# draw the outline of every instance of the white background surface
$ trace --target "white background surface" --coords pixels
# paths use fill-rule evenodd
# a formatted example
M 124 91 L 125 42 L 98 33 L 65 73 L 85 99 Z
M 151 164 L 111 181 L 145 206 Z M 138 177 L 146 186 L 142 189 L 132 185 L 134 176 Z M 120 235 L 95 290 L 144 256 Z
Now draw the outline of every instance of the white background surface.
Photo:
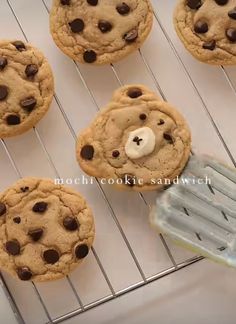
M 140 51 L 113 66 L 96 67 L 77 65 L 58 50 L 54 44 L 49 33 L 48 13 L 42 0 L 0 0 L 0 38 L 21 39 L 25 37 L 44 52 L 53 68 L 56 84 L 56 97 L 48 114 L 38 125 L 36 129 L 16 138 L 0 143 L 0 170 L 1 174 L 0 189 L 2 190 L 20 176 L 45 176 L 54 178 L 59 175 L 64 178 L 80 177 L 82 174 L 76 162 L 74 151 L 76 134 L 90 122 L 98 110 L 109 101 L 112 93 L 120 84 L 141 83 L 162 94 L 169 101 L 179 108 L 190 124 L 193 136 L 193 144 L 195 152 L 212 154 L 233 165 L 236 154 L 235 128 L 236 112 L 236 69 L 232 68 L 211 67 L 195 61 L 185 50 L 175 34 L 172 23 L 174 0 L 152 0 L 156 16 L 151 36 Z M 71 275 L 70 279 L 84 306 L 111 293 L 97 262 L 96 257 L 100 260 L 115 292 L 119 291 L 142 280 L 142 275 L 147 278 L 171 267 L 172 263 L 160 239 L 150 228 L 147 219 L 150 205 L 154 203 L 155 193 L 147 193 L 143 195 L 144 199 L 138 194 L 118 192 L 108 187 L 100 187 L 96 184 L 89 186 L 75 186 L 87 199 L 94 211 L 96 219 L 97 236 L 94 246 L 96 253 L 91 253 L 82 266 Z M 235 271 L 204 261 L 168 276 L 115 301 L 85 313 L 67 323 L 156 323 L 160 317 L 160 323 L 234 323 Z M 32 284 L 19 282 L 4 275 L 26 324 L 42 324 L 79 308 L 78 297 L 73 291 L 67 279 L 45 284 L 37 284 L 36 288 L 41 297 L 41 302 Z M 176 263 L 182 262 L 193 255 L 175 246 L 167 240 Z M 126 237 L 136 257 L 135 261 L 122 236 Z M 46 6 L 50 7 L 52 1 L 46 0 Z M 142 270 L 141 274 L 137 266 L 137 261 Z

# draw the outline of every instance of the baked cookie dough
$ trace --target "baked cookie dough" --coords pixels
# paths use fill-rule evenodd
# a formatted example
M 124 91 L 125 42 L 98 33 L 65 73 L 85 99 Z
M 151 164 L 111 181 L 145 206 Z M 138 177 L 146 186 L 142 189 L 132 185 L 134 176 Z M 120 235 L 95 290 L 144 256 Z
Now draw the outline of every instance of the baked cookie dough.
M 82 63 L 103 64 L 111 63 L 121 59 L 140 47 L 147 37 L 151 30 L 153 19 L 153 12 L 149 0 L 128 0 L 124 1 L 116 0 L 54 0 L 50 16 L 51 33 L 57 46 L 67 55 L 73 59 Z
M 93 242 L 95 233 L 93 217 L 91 211 L 82 197 L 75 191 L 66 187 L 54 184 L 53 180 L 34 178 L 24 178 L 17 182 L 0 195 L 0 269 L 5 271 L 22 280 L 47 281 L 61 278 L 66 275 L 72 270 L 86 257 Z
M 137 191 L 160 189 L 179 175 L 185 166 L 189 158 L 191 143 L 191 136 L 190 131 L 183 117 L 169 104 L 161 100 L 153 93 L 145 87 L 141 85 L 133 85 L 123 87 L 117 90 L 108 106 L 102 110 L 88 128 L 79 135 L 77 143 L 77 159 L 82 169 L 89 175 L 100 178 L 104 184 L 104 179 L 110 184 L 115 184 L 122 188 Z
M 236 65 L 236 0 L 180 0 L 176 8 L 174 15 L 174 23 L 176 31 L 188 51 L 199 60 L 206 63 L 216 65 Z
M 54 92 L 54 88 L 53 75 L 50 67 L 44 55 L 37 49 L 29 44 L 19 41 L 2 40 L 0 43 L 0 138 L 10 137 L 24 133 L 36 125 L 36 124 L 46 113 L 51 103 Z

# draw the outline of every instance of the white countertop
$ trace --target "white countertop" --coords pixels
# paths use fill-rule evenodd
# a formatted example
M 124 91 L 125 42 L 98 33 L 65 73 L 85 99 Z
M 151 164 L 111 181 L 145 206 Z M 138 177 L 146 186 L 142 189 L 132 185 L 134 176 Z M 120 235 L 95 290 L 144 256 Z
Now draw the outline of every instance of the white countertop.
M 236 69 L 207 66 L 194 60 L 186 51 L 175 34 L 172 22 L 174 0 L 152 0 L 156 17 L 151 35 L 140 51 L 113 66 L 94 67 L 76 64 L 60 52 L 56 47 L 49 33 L 48 13 L 42 0 L 0 0 L 0 38 L 16 38 L 24 40 L 24 36 L 45 53 L 53 68 L 56 84 L 56 97 L 48 114 L 37 126 L 36 130 L 32 130 L 24 135 L 0 143 L 0 190 L 3 190 L 20 176 L 35 176 L 73 178 L 83 176 L 75 160 L 75 135 L 91 121 L 99 108 L 104 106 L 110 99 L 113 91 L 122 84 L 143 83 L 164 97 L 179 109 L 187 119 L 192 131 L 194 152 L 212 154 L 232 165 L 236 156 L 235 124 L 236 116 Z M 5 279 L 26 324 L 42 324 L 60 317 L 79 309 L 79 298 L 85 306 L 111 294 L 111 285 L 116 293 L 143 280 L 141 276 L 148 278 L 172 267 L 172 262 L 160 238 L 150 227 L 148 223 L 149 206 L 155 202 L 155 192 L 143 194 L 144 200 L 137 194 L 118 192 L 108 187 L 102 187 L 103 191 L 96 184 L 89 186 L 73 186 L 86 197 L 94 212 L 96 220 L 96 239 L 93 251 L 85 261 L 69 278 L 50 283 L 34 285 L 17 281 L 4 274 Z M 235 271 L 206 261 L 201 261 L 111 302 L 98 307 L 68 321 L 74 323 L 93 322 L 106 324 L 113 323 L 195 323 L 217 324 L 234 323 L 234 313 Z M 176 262 L 180 263 L 193 256 L 190 252 L 179 248 L 167 239 L 168 246 Z M 10 315 L 8 306 L 4 306 L 0 299 L 1 309 L 1 318 Z M 45 4 L 50 7 L 51 0 L 45 0 Z

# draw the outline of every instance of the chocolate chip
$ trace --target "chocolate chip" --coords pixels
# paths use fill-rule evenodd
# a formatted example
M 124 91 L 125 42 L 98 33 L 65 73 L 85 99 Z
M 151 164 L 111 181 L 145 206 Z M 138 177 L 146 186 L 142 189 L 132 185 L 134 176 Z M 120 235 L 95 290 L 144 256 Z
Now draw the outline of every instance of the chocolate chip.
M 85 145 L 81 150 L 80 154 L 83 159 L 88 160 L 92 160 L 94 155 L 94 147 L 91 145 Z
M 75 249 L 75 254 L 78 259 L 82 259 L 86 257 L 88 255 L 89 251 L 89 249 L 87 245 L 85 244 L 80 244 L 82 245 L 77 245 Z
M 3 216 L 6 212 L 6 205 L 5 204 L 0 202 L 0 216 Z
M 25 51 L 26 49 L 25 44 L 21 41 L 16 41 L 12 43 L 16 48 L 17 50 L 21 52 L 21 51 Z
M 236 6 L 235 8 L 228 12 L 228 16 L 233 19 L 236 20 Z
M 127 185 L 128 186 L 133 187 L 135 184 L 136 180 L 135 176 L 129 174 L 125 174 L 122 179 L 123 180 L 123 184 Z
M 32 273 L 28 267 L 22 267 L 17 269 L 17 273 L 19 278 L 20 279 L 24 281 L 30 280 L 32 277 Z
M 22 187 L 19 189 L 23 192 L 27 192 L 29 189 L 29 187 L 27 186 L 23 187 Z
M 33 206 L 32 210 L 37 213 L 43 213 L 47 210 L 48 204 L 46 202 L 40 201 L 42 202 L 38 202 Z
M 10 114 L 12 115 L 8 115 L 6 118 L 6 121 L 8 125 L 17 125 L 21 123 L 21 120 L 19 116 L 18 115 Z
M 173 139 L 171 135 L 166 133 L 164 133 L 163 136 L 165 140 L 166 140 L 171 144 L 173 144 Z
M 236 43 L 236 29 L 234 28 L 230 28 L 226 30 L 226 35 L 229 40 L 234 43 L 235 41 Z
M 98 0 L 87 0 L 87 2 L 89 5 L 96 6 L 98 4 Z
M 199 9 L 201 7 L 202 3 L 202 1 L 200 0 L 188 0 L 187 2 L 187 6 L 192 9 Z
M 38 229 L 30 230 L 28 233 L 28 234 L 31 238 L 32 240 L 36 242 L 37 241 L 42 237 L 43 233 L 43 229 L 39 228 Z
M 37 103 L 36 99 L 33 97 L 29 97 L 20 101 L 20 106 L 28 112 L 32 112 L 32 111 L 35 107 Z
M 165 124 L 164 120 L 162 119 L 160 119 L 158 123 L 158 125 L 162 125 Z
M 123 38 L 124 38 L 126 42 L 131 43 L 135 41 L 137 39 L 138 35 L 138 31 L 135 27 L 135 29 L 133 29 L 126 33 Z
M 78 33 L 82 32 L 84 28 L 84 24 L 83 20 L 78 18 L 79 19 L 76 19 L 69 23 L 71 29 L 73 33 Z
M 74 231 L 78 229 L 78 224 L 75 218 L 73 217 L 68 216 L 64 218 L 63 223 L 63 224 L 65 228 L 66 229 L 70 231 Z
M 147 117 L 146 114 L 140 114 L 139 116 L 140 120 L 144 121 L 144 119 L 145 121 Z
M 21 223 L 21 218 L 19 217 L 14 217 L 13 220 L 14 223 L 19 224 Z
M 194 26 L 194 31 L 197 33 L 202 34 L 207 32 L 208 30 L 208 24 L 206 22 L 199 20 L 198 20 Z
M 0 101 L 5 100 L 7 98 L 8 94 L 8 90 L 7 86 L 3 85 L 0 85 Z
M 123 3 L 118 5 L 116 8 L 117 12 L 122 15 L 126 15 L 129 14 L 130 10 L 130 8 L 124 1 Z
M 31 77 L 35 76 L 38 72 L 38 66 L 35 64 L 30 64 L 29 66 L 28 64 L 25 70 L 25 73 L 27 77 Z
M 112 156 L 115 158 L 119 157 L 120 153 L 118 150 L 114 150 L 112 153 Z
M 102 33 L 106 33 L 110 31 L 111 31 L 112 27 L 112 24 L 109 22 L 104 20 L 100 20 L 98 24 L 98 28 L 100 29 Z
M 43 256 L 44 260 L 49 264 L 56 264 L 54 263 L 58 262 L 59 258 L 60 258 L 59 254 L 56 250 L 52 249 L 47 249 L 49 250 L 44 251 Z
M 86 52 L 85 50 L 83 57 L 85 62 L 90 63 L 92 63 L 96 61 L 97 57 L 96 51 L 95 53 L 93 50 L 87 50 Z
M 214 50 L 216 47 L 216 41 L 215 40 L 211 40 L 211 41 L 204 42 L 203 44 L 203 48 L 209 50 Z
M 20 245 L 18 241 L 16 240 L 10 240 L 12 241 L 7 241 L 5 245 L 6 249 L 8 253 L 8 254 L 12 255 L 16 256 L 14 255 L 19 255 L 20 253 Z
M 60 0 L 61 4 L 64 5 L 70 5 L 71 1 L 72 0 Z
M 7 66 L 8 62 L 6 58 L 4 57 L 0 57 L 0 71 L 1 71 Z
M 215 2 L 219 5 L 226 5 L 228 2 L 228 0 L 215 0 Z
M 134 99 L 139 97 L 143 95 L 141 94 L 143 94 L 141 89 L 137 88 L 133 88 L 129 89 L 129 90 L 127 94 L 130 98 Z

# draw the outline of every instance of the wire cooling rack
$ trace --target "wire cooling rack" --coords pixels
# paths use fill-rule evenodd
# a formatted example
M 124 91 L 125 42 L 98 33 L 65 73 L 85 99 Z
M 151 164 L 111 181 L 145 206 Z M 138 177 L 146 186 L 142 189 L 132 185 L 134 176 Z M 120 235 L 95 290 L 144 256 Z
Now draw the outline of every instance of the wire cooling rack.
M 83 66 L 66 58 L 54 45 L 48 31 L 48 15 L 51 4 L 51 0 L 0 0 L 0 38 L 17 38 L 31 42 L 43 50 L 51 63 L 56 77 L 56 91 L 51 111 L 34 130 L 18 138 L 5 141 L 1 140 L 1 190 L 18 178 L 28 175 L 45 176 L 56 178 L 77 177 L 81 172 L 75 163 L 73 155 L 74 145 L 78 131 L 87 125 L 96 113 L 109 99 L 116 88 L 126 83 L 144 83 L 159 94 L 165 100 L 171 101 L 178 106 L 191 125 L 195 150 L 215 154 L 235 166 L 236 147 L 232 140 L 236 112 L 234 108 L 235 96 L 236 74 L 232 69 L 206 67 L 192 59 L 185 51 L 174 33 L 171 18 L 174 4 L 172 0 L 153 0 L 155 19 L 153 31 L 143 48 L 122 62 L 110 66 L 98 68 Z M 155 193 L 142 194 L 118 193 L 96 181 L 92 187 L 86 188 L 73 185 L 86 196 L 93 208 L 96 219 L 97 235 L 96 241 L 90 255 L 81 267 L 65 279 L 53 283 L 39 284 L 17 282 L 5 274 L 1 275 L 7 295 L 19 322 L 29 324 L 58 323 L 112 300 L 159 279 L 182 269 L 202 259 L 176 247 L 162 235 L 158 236 L 149 228 L 147 219 L 150 207 L 155 202 Z M 216 89 L 220 89 L 221 97 Z

